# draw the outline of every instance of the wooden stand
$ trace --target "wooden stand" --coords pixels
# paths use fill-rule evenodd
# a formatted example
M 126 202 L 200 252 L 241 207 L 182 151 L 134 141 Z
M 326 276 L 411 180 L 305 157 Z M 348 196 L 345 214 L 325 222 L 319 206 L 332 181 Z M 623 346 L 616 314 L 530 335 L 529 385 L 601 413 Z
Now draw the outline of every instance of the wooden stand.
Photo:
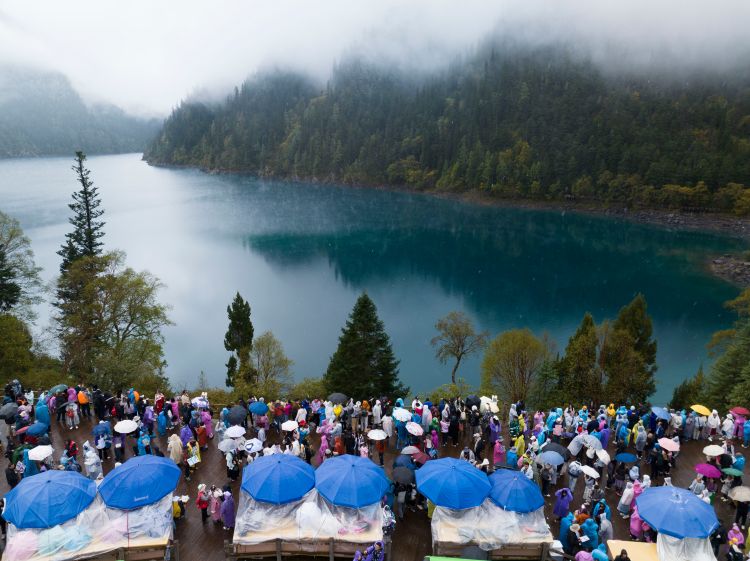
M 281 561 L 284 557 L 297 556 L 327 556 L 330 561 L 334 561 L 337 557 L 351 560 L 357 550 L 363 550 L 371 544 L 356 543 L 337 540 L 300 541 L 276 540 L 252 545 L 234 544 L 228 541 L 224 541 L 224 548 L 227 561 L 239 561 L 251 559 L 262 559 L 271 558 Z M 384 538 L 384 547 L 386 554 L 386 561 L 391 561 L 390 553 L 391 547 L 390 538 Z
M 518 544 L 509 544 L 497 549 L 492 550 L 488 552 L 488 559 L 492 560 L 505 561 L 516 560 L 543 561 L 547 559 L 547 554 L 550 544 L 545 542 L 540 543 Z M 437 556 L 456 557 L 460 557 L 464 548 L 473 544 L 461 544 L 445 542 L 433 542 L 433 554 Z

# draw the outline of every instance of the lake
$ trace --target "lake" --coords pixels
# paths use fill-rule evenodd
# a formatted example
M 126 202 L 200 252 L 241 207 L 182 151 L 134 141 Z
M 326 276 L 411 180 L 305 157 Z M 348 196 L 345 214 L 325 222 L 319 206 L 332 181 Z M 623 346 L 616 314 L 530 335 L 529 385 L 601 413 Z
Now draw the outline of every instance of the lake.
M 430 344 L 436 320 L 452 310 L 464 310 L 480 328 L 493 333 L 525 325 L 539 335 L 546 330 L 562 350 L 587 310 L 599 321 L 611 317 L 638 292 L 645 293 L 654 322 L 659 364 L 656 403 L 668 400 L 675 385 L 708 362 L 705 345 L 713 331 L 730 326 L 733 316 L 721 306 L 739 290 L 705 272 L 706 256 L 741 248 L 740 241 L 708 233 L 677 232 L 615 219 L 560 212 L 494 208 L 408 193 L 260 180 L 246 176 L 212 175 L 193 170 L 153 168 L 137 154 L 91 157 L 88 162 L 106 212 L 105 248 L 125 250 L 131 267 L 150 270 L 166 284 L 161 298 L 171 306 L 174 325 L 165 331 L 168 373 L 176 387 L 193 386 L 201 370 L 214 385 L 223 385 L 227 356 L 222 344 L 227 325 L 226 308 L 237 290 L 251 303 L 256 336 L 269 329 L 282 341 L 298 378 L 322 375 L 358 294 L 366 290 L 377 305 L 400 363 L 401 378 L 416 391 L 424 391 L 449 381 L 451 366 L 438 364 Z M 78 188 L 71 170 L 72 158 L 0 160 L 0 209 L 19 219 L 31 241 L 45 280 L 52 280 L 59 269 L 58 249 L 68 230 L 70 194 Z M 480 356 L 464 362 L 458 375 L 478 384 Z M 42 306 L 37 330 L 43 329 L 50 311 Z

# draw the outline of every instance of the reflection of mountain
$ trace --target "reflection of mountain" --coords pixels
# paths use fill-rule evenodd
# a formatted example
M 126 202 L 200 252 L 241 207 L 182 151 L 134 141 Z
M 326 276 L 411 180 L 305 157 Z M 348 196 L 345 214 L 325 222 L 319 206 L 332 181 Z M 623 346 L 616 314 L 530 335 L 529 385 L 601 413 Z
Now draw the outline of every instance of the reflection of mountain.
M 409 225 L 374 227 L 368 219 L 366 227 L 344 227 L 329 233 L 272 233 L 247 236 L 246 244 L 276 267 L 292 268 L 324 257 L 344 283 L 360 288 L 416 276 L 438 284 L 447 294 L 462 296 L 484 322 L 497 323 L 501 318 L 518 317 L 523 324 L 538 325 L 581 316 L 586 309 L 600 317 L 612 314 L 638 291 L 645 293 L 653 310 L 670 323 L 699 318 L 717 317 L 717 302 L 734 296 L 732 288 L 704 275 L 699 260 L 709 251 L 724 251 L 732 242 L 698 234 L 669 232 L 633 224 L 569 215 L 461 207 L 461 211 L 426 220 L 438 224 L 423 227 L 408 219 Z M 707 291 L 712 291 L 712 298 L 706 299 Z

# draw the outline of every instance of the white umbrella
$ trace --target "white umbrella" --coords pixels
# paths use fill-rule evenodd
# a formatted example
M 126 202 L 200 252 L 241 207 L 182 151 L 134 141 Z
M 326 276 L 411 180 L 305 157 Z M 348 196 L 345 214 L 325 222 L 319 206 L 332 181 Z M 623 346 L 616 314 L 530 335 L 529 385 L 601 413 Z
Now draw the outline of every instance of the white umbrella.
M 609 464 L 611 460 L 610 456 L 607 451 L 603 450 L 598 450 L 597 449 L 596 454 L 598 458 L 603 464 L 607 465 Z
M 602 450 L 602 444 L 600 440 L 596 437 L 592 435 L 587 434 L 585 435 L 581 435 L 584 446 L 588 448 L 592 448 L 595 450 Z
M 411 434 L 416 436 L 420 436 L 425 432 L 421 425 L 411 421 L 406 423 L 406 430 Z
M 485 396 L 480 396 L 480 402 L 493 413 L 499 413 L 499 408 L 496 401 L 489 397 Z
M 209 404 L 207 399 L 203 396 L 199 396 L 192 399 L 191 402 L 194 407 L 201 408 L 208 408 Z
M 369 439 L 378 441 L 380 440 L 384 440 L 387 438 L 387 434 L 382 430 L 378 429 L 374 429 L 369 431 L 367 435 Z
M 259 452 L 263 449 L 263 445 L 261 441 L 256 438 L 254 438 L 245 442 L 245 449 L 248 453 Z
M 581 469 L 583 473 L 595 479 L 599 479 L 600 475 L 597 470 L 596 470 L 590 466 L 583 466 Z
M 299 427 L 298 423 L 294 420 L 288 420 L 281 424 L 281 430 L 286 431 L 290 432 L 295 430 Z
M 238 438 L 244 436 L 246 432 L 246 428 L 238 425 L 234 425 L 225 430 L 225 436 L 231 438 Z
M 138 425 L 135 421 L 126 419 L 119 422 L 115 424 L 114 428 L 115 432 L 122 434 L 129 434 L 135 431 L 138 427 Z
M 707 456 L 718 456 L 723 455 L 724 451 L 722 447 L 716 444 L 707 446 L 703 450 L 703 454 Z
M 30 450 L 28 455 L 29 459 L 35 461 L 39 461 L 43 460 L 52 454 L 54 450 L 52 446 L 48 445 L 41 445 L 37 446 Z
M 223 440 L 217 445 L 219 450 L 225 453 L 235 450 L 237 447 L 237 441 L 231 438 L 227 438 Z
M 401 454 L 404 455 L 408 455 L 415 454 L 420 452 L 419 448 L 418 448 L 414 446 L 407 446 L 402 449 Z
M 401 408 L 396 408 L 393 412 L 393 417 L 397 420 L 403 422 L 411 421 L 412 415 L 408 410 Z

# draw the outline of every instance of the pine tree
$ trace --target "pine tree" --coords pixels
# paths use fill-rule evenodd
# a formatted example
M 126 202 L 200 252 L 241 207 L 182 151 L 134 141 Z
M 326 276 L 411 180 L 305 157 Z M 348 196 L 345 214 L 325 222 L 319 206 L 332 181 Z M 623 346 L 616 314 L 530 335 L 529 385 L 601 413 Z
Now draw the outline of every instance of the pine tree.
M 622 329 L 628 332 L 633 340 L 633 347 L 643 358 L 645 369 L 653 376 L 657 368 L 656 363 L 657 343 L 653 338 L 653 327 L 652 320 L 647 311 L 647 305 L 645 297 L 639 292 L 630 303 L 621 309 L 613 326 L 614 330 Z
M 718 358 L 714 364 L 707 383 L 706 399 L 708 405 L 721 411 L 737 405 L 745 405 L 748 401 L 748 393 L 744 393 L 750 388 L 750 371 L 746 368 L 750 363 L 750 321 L 746 321 L 739 324 L 736 334 L 722 356 Z
M 587 312 L 576 332 L 569 340 L 562 363 L 561 389 L 571 402 L 587 404 L 599 400 L 602 389 L 597 363 L 597 346 L 598 342 L 596 328 L 592 315 Z
M 227 382 L 237 374 L 248 382 L 252 377 L 252 370 L 249 359 L 252 349 L 254 330 L 251 320 L 251 309 L 249 303 L 237 292 L 233 301 L 227 309 L 229 324 L 224 340 L 225 349 L 236 354 L 236 370 L 232 371 L 230 366 L 231 362 L 227 364 Z
M 406 395 L 409 390 L 399 380 L 398 362 L 394 356 L 389 338 L 382 322 L 378 317 L 376 306 L 365 292 L 358 299 L 341 334 L 338 347 L 331 359 L 324 377 L 324 382 L 329 392 L 342 392 L 357 399 L 368 399 L 373 397 L 388 396 L 393 398 Z
M 74 202 L 68 205 L 73 212 L 73 216 L 69 220 L 74 229 L 66 235 L 66 242 L 57 253 L 62 257 L 60 271 L 63 275 L 75 260 L 85 256 L 93 257 L 101 254 L 103 243 L 101 239 L 104 234 L 103 228 L 105 223 L 100 218 L 104 211 L 100 207 L 101 203 L 98 193 L 98 189 L 90 178 L 90 171 L 84 165 L 87 156 L 82 152 L 78 151 L 75 157 L 75 163 L 72 168 L 81 187 L 79 191 L 73 193 Z
M 225 365 L 227 369 L 225 384 L 228 387 L 234 387 L 237 370 L 237 359 L 234 354 L 232 354 Z
M 2 243 L 0 245 L 0 313 L 4 313 L 10 311 L 19 301 L 22 293 L 20 285 L 16 281 L 16 275 L 14 269 L 8 261 L 7 254 Z

